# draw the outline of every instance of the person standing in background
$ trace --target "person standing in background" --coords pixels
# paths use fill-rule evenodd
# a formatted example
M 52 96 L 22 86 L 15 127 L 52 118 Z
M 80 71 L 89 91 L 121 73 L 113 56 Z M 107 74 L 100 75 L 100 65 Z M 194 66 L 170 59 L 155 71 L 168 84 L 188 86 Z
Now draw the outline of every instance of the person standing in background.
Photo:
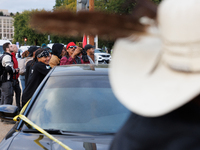
M 13 62 L 13 68 L 17 70 L 18 70 L 18 71 L 14 73 L 13 78 L 13 90 L 15 93 L 16 104 L 20 111 L 21 107 L 20 101 L 21 97 L 21 89 L 19 83 L 18 76 L 19 78 L 19 73 L 18 62 L 16 58 L 16 54 L 18 51 L 18 47 L 14 44 L 12 44 L 13 52 L 11 53 Z
M 25 87 L 27 85 L 28 79 L 29 77 L 31 64 L 35 56 L 35 51 L 39 48 L 36 46 L 32 46 L 28 49 L 29 53 L 29 56 L 27 57 L 25 65 L 26 65 L 25 80 Z
M 29 54 L 28 50 L 27 50 L 22 53 L 22 58 L 18 60 L 19 74 L 21 75 L 19 76 L 20 78 L 22 88 L 22 92 L 24 90 L 25 86 L 25 79 L 26 67 L 25 63 L 26 65 L 26 58 L 27 58 Z
M 3 44 L 3 48 L 4 52 L 2 60 L 2 66 L 4 67 L 2 77 L 1 94 L 1 105 L 5 104 L 9 104 L 12 105 L 13 101 L 13 82 L 12 84 L 13 78 L 13 73 L 19 72 L 13 68 L 13 62 L 11 52 L 13 52 L 13 49 L 11 44 L 7 42 Z
M 89 44 L 87 44 L 87 46 L 86 44 L 84 48 L 87 54 L 89 62 L 91 63 L 89 64 L 96 64 L 97 66 L 98 62 L 94 54 L 94 46 L 93 46 Z
M 55 65 L 56 66 L 60 65 L 60 60 L 62 56 L 61 56 L 64 46 L 64 45 L 59 43 L 55 43 L 52 48 L 52 54 L 49 64 L 51 67 L 52 69 Z

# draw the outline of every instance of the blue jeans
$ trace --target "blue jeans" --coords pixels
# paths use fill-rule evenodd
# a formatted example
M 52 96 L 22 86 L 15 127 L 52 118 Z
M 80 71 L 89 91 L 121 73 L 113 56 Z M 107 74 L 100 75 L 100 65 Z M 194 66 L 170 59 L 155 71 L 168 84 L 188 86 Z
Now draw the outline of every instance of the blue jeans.
M 20 79 L 22 88 L 22 92 L 25 88 L 25 75 L 20 75 Z

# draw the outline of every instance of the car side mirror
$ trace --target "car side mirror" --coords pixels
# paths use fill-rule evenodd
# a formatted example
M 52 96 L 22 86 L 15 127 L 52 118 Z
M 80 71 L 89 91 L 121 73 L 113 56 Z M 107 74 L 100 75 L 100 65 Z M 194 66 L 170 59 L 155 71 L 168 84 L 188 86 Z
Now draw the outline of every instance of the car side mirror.
M 14 117 L 19 114 L 19 110 L 17 106 L 9 105 L 0 105 L 0 118 L 3 120 L 9 120 L 9 121 L 13 120 Z

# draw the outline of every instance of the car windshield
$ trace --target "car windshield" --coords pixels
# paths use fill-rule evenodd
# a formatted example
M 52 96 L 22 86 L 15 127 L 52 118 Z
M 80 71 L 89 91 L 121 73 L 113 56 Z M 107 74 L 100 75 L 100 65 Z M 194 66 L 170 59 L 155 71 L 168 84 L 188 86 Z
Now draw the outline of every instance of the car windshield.
M 3 46 L 0 46 L 0 54 L 3 54 L 4 53 Z
M 58 77 L 50 77 L 42 91 L 41 91 L 28 116 L 29 119 L 44 129 L 57 129 L 65 131 L 74 132 L 87 132 L 110 133 L 115 133 L 122 125 L 130 114 L 130 111 L 125 108 L 116 98 L 113 93 L 109 81 L 108 76 L 60 76 Z
M 95 49 L 95 53 L 104 53 L 106 52 L 100 49 Z

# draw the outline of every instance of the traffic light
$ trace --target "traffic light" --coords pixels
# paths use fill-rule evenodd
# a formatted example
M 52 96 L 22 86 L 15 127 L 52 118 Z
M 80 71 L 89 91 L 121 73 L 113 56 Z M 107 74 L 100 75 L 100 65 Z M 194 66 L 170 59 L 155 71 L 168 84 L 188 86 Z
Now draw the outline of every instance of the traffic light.
M 24 38 L 25 43 L 27 40 L 27 38 Z

